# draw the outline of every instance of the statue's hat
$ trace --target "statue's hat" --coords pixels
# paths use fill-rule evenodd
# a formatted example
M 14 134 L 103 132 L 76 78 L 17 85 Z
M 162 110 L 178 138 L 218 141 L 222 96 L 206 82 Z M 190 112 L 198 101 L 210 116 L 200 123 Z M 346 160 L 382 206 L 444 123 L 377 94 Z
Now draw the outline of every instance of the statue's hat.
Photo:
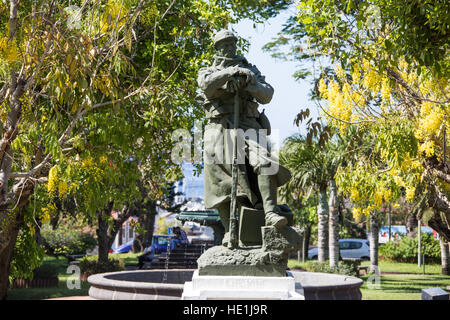
M 236 36 L 231 31 L 224 29 L 223 29 L 216 34 L 214 38 L 214 44 L 215 48 L 218 42 L 228 39 L 232 39 L 236 41 L 238 40 Z

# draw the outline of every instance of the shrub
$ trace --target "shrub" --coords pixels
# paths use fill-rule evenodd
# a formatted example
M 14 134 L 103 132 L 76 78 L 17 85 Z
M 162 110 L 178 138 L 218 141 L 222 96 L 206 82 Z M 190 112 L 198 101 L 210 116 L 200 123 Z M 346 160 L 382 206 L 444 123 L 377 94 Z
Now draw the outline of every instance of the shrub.
M 53 265 L 45 264 L 45 263 L 40 266 L 33 271 L 34 277 L 35 278 L 51 278 L 58 277 L 58 272 L 54 267 Z
M 390 241 L 383 245 L 379 249 L 379 253 L 380 257 L 384 259 L 389 260 L 400 262 L 417 262 L 418 248 L 418 237 L 412 238 L 408 237 L 404 237 L 398 241 Z M 440 245 L 439 240 L 435 240 L 432 235 L 428 234 L 422 234 L 422 240 L 421 238 L 422 248 L 422 254 L 424 254 L 426 258 L 426 261 L 438 263 L 440 262 Z
M 48 254 L 57 256 L 59 255 L 82 254 L 86 253 L 87 250 L 91 250 L 96 247 L 97 242 L 91 234 L 81 232 L 73 228 L 69 225 L 61 225 L 56 230 L 52 230 L 49 226 L 44 227 L 41 232 L 43 246 L 47 253 Z
M 121 259 L 110 259 L 106 262 L 101 262 L 97 261 L 97 256 L 92 256 L 90 257 L 84 257 L 80 262 L 80 270 L 82 274 L 92 275 L 93 274 L 109 272 L 121 271 L 125 270 L 125 262 Z
M 320 261 L 308 261 L 305 265 L 306 271 L 313 272 L 331 273 L 347 275 L 352 276 L 358 276 L 358 270 L 357 268 L 359 264 L 357 261 L 339 261 L 337 268 L 331 268 L 328 261 L 318 262 Z

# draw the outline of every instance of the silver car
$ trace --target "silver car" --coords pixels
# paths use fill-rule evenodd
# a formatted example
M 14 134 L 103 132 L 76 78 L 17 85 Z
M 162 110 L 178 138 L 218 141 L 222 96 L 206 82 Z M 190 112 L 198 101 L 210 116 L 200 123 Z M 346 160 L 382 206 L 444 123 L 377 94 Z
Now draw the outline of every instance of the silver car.
M 365 239 L 339 239 L 340 255 L 341 258 L 357 258 L 365 260 L 370 260 L 370 252 L 369 241 Z M 313 248 L 308 251 L 308 259 L 317 259 L 318 255 L 318 248 Z

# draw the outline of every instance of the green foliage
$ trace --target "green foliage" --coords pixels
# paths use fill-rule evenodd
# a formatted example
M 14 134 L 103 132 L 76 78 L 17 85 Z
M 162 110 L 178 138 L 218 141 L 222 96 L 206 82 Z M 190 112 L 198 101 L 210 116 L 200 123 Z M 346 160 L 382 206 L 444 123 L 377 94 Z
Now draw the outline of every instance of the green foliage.
M 303 190 L 305 194 L 310 189 L 317 191 L 327 186 L 328 182 L 333 178 L 339 164 L 336 160 L 336 155 L 332 149 L 331 142 L 322 147 L 317 140 L 306 141 L 307 139 L 298 135 L 293 135 L 284 142 L 280 155 L 280 163 L 291 170 L 293 177 L 288 183 L 287 187 L 292 193 L 296 192 L 297 194 Z
M 450 31 L 450 25 L 447 18 L 450 11 L 450 6 L 447 1 L 416 1 L 390 0 L 362 1 L 319 0 L 315 1 L 307 0 L 298 1 L 298 13 L 289 19 L 279 37 L 266 46 L 267 50 L 278 53 L 281 46 L 291 43 L 291 55 L 298 60 L 307 60 L 316 58 L 322 55 L 329 57 L 333 60 L 339 59 L 344 66 L 354 59 L 358 60 L 364 55 L 374 59 L 381 68 L 385 67 L 387 63 L 386 57 L 378 58 L 372 49 L 374 45 L 390 54 L 389 58 L 394 64 L 398 63 L 400 57 L 405 57 L 408 63 L 413 62 L 418 66 L 425 66 L 433 68 L 436 72 L 448 71 L 448 35 Z
M 87 250 L 92 250 L 96 246 L 97 242 L 95 238 L 90 234 L 81 232 L 75 229 L 74 230 L 70 224 L 63 224 L 55 230 L 51 229 L 50 226 L 44 226 L 41 232 L 43 246 L 45 249 L 47 254 L 58 256 L 64 256 L 72 254 L 85 254 Z
M 9 280 L 19 278 L 32 279 L 34 274 L 33 275 L 33 270 L 37 268 L 42 262 L 44 258 L 44 250 L 38 246 L 33 236 L 28 228 L 25 227 L 20 230 L 14 249 L 13 256 L 10 266 Z
M 401 262 L 417 262 L 418 248 L 418 237 L 414 238 L 407 237 L 403 237 L 400 241 L 391 241 L 379 247 L 379 255 L 383 258 L 389 260 Z M 422 244 L 421 252 L 425 255 L 426 262 L 431 262 L 440 263 L 440 256 L 441 252 L 439 240 L 435 240 L 432 235 L 426 234 L 422 234 L 421 242 Z
M 34 278 L 53 278 L 58 276 L 58 270 L 54 268 L 54 266 L 50 264 L 45 264 L 45 263 L 40 266 L 33 271 Z
M 362 225 L 354 223 L 347 223 L 349 224 L 340 225 L 339 232 L 339 239 L 352 238 L 358 238 L 362 239 L 366 238 L 367 234 L 366 233 L 366 228 Z
M 317 261 L 309 261 L 305 263 L 304 267 L 308 272 L 312 272 L 331 273 L 347 275 L 352 276 L 358 276 L 358 261 L 339 261 L 337 268 L 331 268 L 329 262 L 330 261 L 325 261 L 321 262 Z
M 9 40 L 10 26 L 8 4 L 0 5 L 0 87 L 11 88 L 2 96 L 0 112 L 1 128 L 9 128 L 15 134 L 1 137 L 0 159 L 13 158 L 12 164 L 4 168 L 4 172 L 30 174 L 24 181 L 6 176 L 5 194 L 17 195 L 4 203 L 4 209 L 19 204 L 18 212 L 31 201 L 34 210 L 28 210 L 25 217 L 26 228 L 33 229 L 36 221 L 46 223 L 63 214 L 77 214 L 79 219 L 91 225 L 96 221 L 96 213 L 114 200 L 114 210 L 146 197 L 155 201 L 164 198 L 166 181 L 176 177 L 170 155 L 173 144 L 170 133 L 179 128 L 190 128 L 192 121 L 203 118 L 203 110 L 195 98 L 197 94 L 196 72 L 213 57 L 212 35 L 216 31 L 243 18 L 267 18 L 288 5 L 290 1 L 280 0 L 213 1 L 193 0 L 180 1 L 100 0 L 96 1 L 66 0 L 60 1 L 38 0 L 20 2 L 17 13 L 19 22 Z M 56 230 L 54 235 L 44 232 L 49 251 L 57 255 L 84 251 L 88 239 L 81 239 L 68 231 Z M 20 238 L 11 269 L 14 274 L 38 264 L 38 250 L 33 249 L 30 233 Z M 0 248 L 8 247 L 15 226 L 1 224 L 0 229 Z M 0 214 L 0 221 L 20 221 L 19 215 L 9 217 L 10 210 L 2 210 Z M 10 114 L 12 102 L 20 101 L 17 113 Z M 48 177 L 48 193 L 34 182 L 44 183 Z M 27 84 L 24 90 L 13 91 L 22 82 Z M 241 38 L 239 45 L 241 50 L 246 49 L 246 44 Z M 83 10 L 77 18 L 77 6 Z M 231 17 L 230 7 L 235 12 Z
M 80 269 L 82 274 L 87 274 L 91 275 L 93 274 L 110 272 L 121 271 L 125 270 L 125 264 L 123 259 L 110 258 L 107 262 L 99 262 L 96 256 L 92 256 L 90 257 L 84 257 L 80 262 Z

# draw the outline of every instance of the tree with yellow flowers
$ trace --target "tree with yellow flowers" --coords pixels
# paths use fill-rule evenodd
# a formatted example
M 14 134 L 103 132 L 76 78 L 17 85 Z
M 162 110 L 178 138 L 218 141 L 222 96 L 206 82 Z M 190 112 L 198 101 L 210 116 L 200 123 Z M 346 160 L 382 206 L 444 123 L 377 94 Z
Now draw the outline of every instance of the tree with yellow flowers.
M 331 125 L 343 132 L 354 126 L 361 134 L 368 135 L 373 145 L 373 152 L 362 156 L 358 162 L 339 171 L 337 180 L 339 188 L 347 193 L 355 204 L 354 215 L 368 215 L 387 203 L 403 196 L 410 201 L 418 201 L 419 196 L 426 196 L 427 205 L 434 210 L 427 223 L 450 242 L 450 168 L 448 152 L 444 142 L 449 140 L 450 109 L 449 104 L 449 45 L 448 36 L 450 28 L 446 19 L 450 10 L 450 3 L 443 1 L 430 1 L 411 3 L 398 0 L 384 0 L 367 2 L 355 1 L 299 1 L 297 14 L 287 21 L 284 30 L 279 37 L 265 47 L 269 50 L 277 51 L 282 45 L 291 45 L 291 57 L 298 61 L 314 62 L 312 69 L 301 69 L 295 75 L 300 78 L 312 77 L 315 84 L 314 96 L 323 115 Z

